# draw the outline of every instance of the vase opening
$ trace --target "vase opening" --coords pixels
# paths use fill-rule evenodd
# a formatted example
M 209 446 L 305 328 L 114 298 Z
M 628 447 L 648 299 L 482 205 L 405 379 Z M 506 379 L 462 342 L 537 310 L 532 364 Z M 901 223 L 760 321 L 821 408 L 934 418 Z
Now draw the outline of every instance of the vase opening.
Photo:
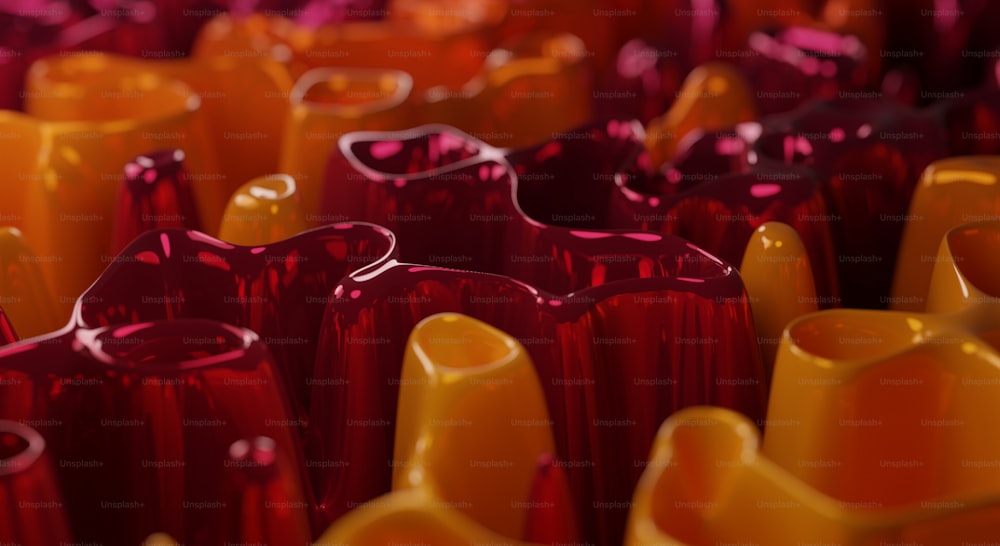
M 39 433 L 31 428 L 14 421 L 0 420 L 0 476 L 13 474 L 30 466 L 41 454 L 44 448 L 45 442 Z
M 152 322 L 88 331 L 84 330 L 78 331 L 78 338 L 98 360 L 115 366 L 154 373 L 168 373 L 204 367 L 222 362 L 236 361 L 248 350 L 253 340 L 252 334 L 236 327 L 211 321 L 194 319 Z
M 518 352 L 513 340 L 500 331 L 485 324 L 455 315 L 445 314 L 428 317 L 415 329 L 417 346 L 429 362 L 436 366 L 469 371 L 480 371 L 497 367 L 513 360 Z
M 411 93 L 413 82 L 408 73 L 397 70 L 358 69 L 352 68 L 316 68 L 303 75 L 296 83 L 291 95 L 292 105 L 303 106 L 312 111 L 329 113 L 342 116 L 354 117 L 390 109 L 402 103 Z

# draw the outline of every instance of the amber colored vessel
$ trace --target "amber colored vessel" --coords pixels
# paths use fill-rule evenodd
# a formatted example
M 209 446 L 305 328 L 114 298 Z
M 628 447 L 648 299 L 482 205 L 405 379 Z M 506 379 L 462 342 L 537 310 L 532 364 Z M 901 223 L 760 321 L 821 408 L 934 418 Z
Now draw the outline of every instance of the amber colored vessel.
M 997 281 L 1000 222 L 986 222 L 955 227 L 942 241 L 931 280 L 926 313 L 885 311 L 839 310 L 806 315 L 790 323 L 784 335 L 775 368 L 763 452 L 791 473 L 824 493 L 845 502 L 862 502 L 885 508 L 898 508 L 924 502 L 965 499 L 966 507 L 975 505 L 970 500 L 1000 493 L 1000 471 L 995 465 L 981 463 L 1000 457 L 1000 444 L 982 432 L 989 429 L 998 407 L 994 387 L 1000 383 L 1000 371 L 997 367 Z
M 674 545 L 679 546 L 709 546 L 727 543 L 743 543 L 791 546 L 807 543 L 876 546 L 893 543 L 934 544 L 974 543 L 995 538 L 1000 510 L 1000 497 L 995 486 L 990 494 L 937 497 L 926 497 L 921 503 L 895 508 L 869 501 L 845 501 L 829 496 L 794 474 L 802 466 L 833 466 L 830 457 L 797 460 L 794 469 L 772 460 L 774 454 L 760 448 L 761 438 L 753 423 L 744 416 L 720 408 L 698 407 L 684 409 L 663 422 L 632 503 L 625 545 L 630 546 Z M 800 421 L 791 425 L 770 422 L 769 431 L 783 426 L 802 438 L 827 432 Z M 827 473 L 858 485 L 866 479 L 843 468 L 832 468 Z M 855 448 L 860 457 L 865 450 Z
M 686 77 L 670 109 L 661 117 L 647 123 L 645 144 L 650 156 L 651 165 L 654 170 L 674 159 L 680 142 L 695 130 L 710 132 L 731 127 L 743 122 L 754 121 L 756 117 L 756 109 L 753 95 L 748 84 L 735 67 L 727 63 L 715 62 L 699 66 Z
M 307 229 L 305 216 L 295 182 L 290 176 L 279 174 L 257 178 L 242 186 L 231 198 L 223 217 L 219 238 L 227 242 L 239 245 L 265 245 L 289 238 Z
M 538 32 L 497 46 L 485 60 L 480 73 L 456 90 L 440 85 L 412 98 L 418 123 L 441 123 L 451 125 L 494 145 L 502 147 L 522 147 L 549 140 L 553 134 L 584 124 L 591 119 L 592 85 L 587 49 L 583 41 L 573 34 Z
M 963 224 L 1000 218 L 1000 156 L 983 156 L 950 157 L 933 162 L 924 171 L 910 204 L 899 252 L 891 296 L 889 302 L 891 308 L 903 311 L 921 311 L 925 308 L 932 273 L 938 261 L 938 248 L 947 232 Z
M 5 198 L 0 203 L 0 214 L 13 218 L 12 224 L 23 231 L 31 244 L 60 316 L 65 320 L 73 302 L 112 259 L 110 248 L 117 191 L 123 167 L 137 156 L 164 147 L 188 149 L 188 165 L 191 173 L 211 172 L 212 155 L 195 120 L 200 101 L 187 85 L 147 73 L 123 77 L 79 82 L 55 88 L 53 95 L 30 97 L 25 107 L 36 117 L 13 112 L 0 112 L 0 134 L 7 135 L 12 145 L 7 148 L 9 160 L 0 165 L 1 183 Z M 198 191 L 199 213 L 204 216 L 223 203 L 217 189 L 209 184 Z
M 772 372 L 779 342 L 786 325 L 795 318 L 818 310 L 818 302 L 813 275 L 808 256 L 801 239 L 790 226 L 777 222 L 768 222 L 757 229 L 747 246 L 740 269 L 740 274 L 746 287 L 751 306 L 764 364 L 769 376 Z
M 78 55 L 45 57 L 28 72 L 25 92 L 28 111 L 49 120 L 93 120 L 92 102 L 79 102 L 79 95 L 67 96 L 67 87 L 82 95 L 81 88 L 106 79 L 179 81 L 187 85 L 200 103 L 194 115 L 197 130 L 203 140 L 181 140 L 178 146 L 189 158 L 187 167 L 196 192 L 205 229 L 214 233 L 218 228 L 225 201 L 239 186 L 253 178 L 275 172 L 278 166 L 281 131 L 284 124 L 292 81 L 285 66 L 270 54 L 247 57 L 230 52 L 213 57 L 150 60 L 104 53 L 83 53 Z M 111 113 L 118 110 L 145 91 L 137 86 L 108 95 L 106 107 Z M 143 152 L 151 152 L 166 145 L 169 141 L 153 140 Z M 203 165 L 197 163 L 202 157 L 210 153 L 214 163 Z M 162 102 L 159 107 L 168 111 L 170 102 Z

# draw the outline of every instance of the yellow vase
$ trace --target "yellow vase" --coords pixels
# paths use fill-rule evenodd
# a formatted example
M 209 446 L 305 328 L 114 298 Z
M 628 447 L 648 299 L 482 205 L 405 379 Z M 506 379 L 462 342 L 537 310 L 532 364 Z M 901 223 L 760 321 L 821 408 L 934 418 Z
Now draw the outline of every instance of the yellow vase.
M 152 73 L 165 80 L 178 80 L 188 85 L 201 101 L 197 123 L 212 145 L 209 150 L 185 150 L 189 155 L 210 152 L 218 157 L 213 172 L 189 173 L 202 210 L 202 224 L 213 233 L 218 227 L 225 199 L 247 180 L 277 171 L 281 132 L 284 123 L 292 80 L 284 64 L 272 56 L 239 57 L 235 55 L 165 60 L 148 60 L 97 52 L 65 57 L 55 56 L 44 58 L 33 66 L 27 77 L 26 102 L 30 113 L 47 120 L 85 120 L 94 118 L 93 103 L 66 100 L 67 90 L 110 78 L 120 80 Z M 119 98 L 111 94 L 102 106 L 111 109 L 111 114 L 103 113 L 101 119 L 107 119 L 128 94 L 122 93 Z M 72 93 L 79 97 L 82 91 L 76 90 Z
M 230 243 L 245 246 L 265 245 L 289 238 L 307 229 L 307 226 L 294 179 L 284 173 L 256 178 L 242 186 L 231 198 L 222 219 L 219 238 Z
M 309 223 L 318 212 L 327 163 L 341 135 L 349 132 L 365 130 L 393 130 L 409 128 L 412 119 L 407 101 L 412 87 L 412 78 L 404 72 L 387 69 L 318 68 L 306 73 L 296 83 L 290 96 L 290 106 L 283 135 L 279 170 L 292 176 L 298 185 Z
M 898 509 L 879 509 L 871 504 L 841 502 L 812 487 L 759 451 L 760 439 L 758 430 L 752 421 L 733 411 L 720 408 L 692 407 L 678 412 L 665 421 L 656 438 L 646 470 L 636 489 L 628 524 L 625 544 L 629 546 L 678 545 L 701 546 L 724 544 L 766 544 L 772 546 L 812 544 L 849 544 L 853 546 L 879 546 L 887 544 L 967 544 L 995 538 L 1000 510 L 1000 491 L 985 496 L 936 499 Z M 809 436 L 808 425 L 803 422 L 797 433 Z M 768 435 L 780 425 L 769 421 Z
M 4 197 L 0 204 L 0 215 L 11 220 L 5 223 L 21 229 L 31 244 L 60 315 L 67 318 L 73 302 L 108 264 L 117 191 L 126 164 L 139 155 L 161 148 L 183 148 L 192 150 L 187 156 L 190 173 L 213 173 L 212 158 L 194 119 L 201 101 L 187 85 L 149 74 L 66 84 L 53 89 L 52 96 L 28 98 L 28 112 L 41 111 L 41 117 L 0 110 L 0 139 L 4 140 L 7 161 L 0 165 L 0 184 Z M 201 206 L 210 206 L 212 199 L 202 199 Z M 53 121 L 49 118 L 61 118 L 66 121 Z
M 888 303 L 894 309 L 904 311 L 920 311 L 926 308 L 931 275 L 939 259 L 938 248 L 946 233 L 959 225 L 979 221 L 1000 219 L 1000 156 L 966 156 L 942 159 L 934 162 L 926 168 L 912 198 L 904 230 L 897 261 L 892 295 Z
M 978 310 L 985 322 L 975 324 L 976 333 L 981 336 L 990 336 L 985 325 L 992 324 L 990 314 L 995 313 L 1000 302 L 1000 286 L 998 274 L 1000 270 L 1000 221 L 985 221 L 961 225 L 948 231 L 941 241 L 931 276 L 927 300 L 927 312 L 946 313 L 965 310 L 969 313 L 974 313 L 973 309 Z M 999 346 L 992 337 L 988 337 L 994 346 Z
M 414 103 L 421 123 L 444 123 L 455 127 L 488 143 L 500 147 L 524 147 L 552 139 L 554 134 L 583 125 L 591 119 L 592 85 L 585 44 L 576 35 L 565 33 L 538 33 L 511 43 L 509 48 L 500 46 L 487 58 L 481 73 L 458 89 L 440 86 L 428 90 L 421 96 L 414 97 Z
M 676 99 L 665 114 L 648 122 L 646 129 L 646 147 L 649 152 L 653 167 L 658 167 L 673 159 L 683 138 L 695 130 L 707 132 L 719 130 L 756 119 L 755 99 L 750 87 L 734 65 L 721 62 L 711 62 L 699 66 L 689 73 L 676 95 Z
M 526 350 L 514 338 L 478 320 L 451 312 L 427 317 L 415 327 L 408 341 L 401 378 L 393 464 L 393 492 L 361 506 L 336 522 L 316 544 L 392 544 L 394 540 L 435 544 L 505 543 L 520 544 L 533 503 L 529 501 L 539 459 L 555 452 L 550 423 L 540 383 Z
M 800 316 L 817 311 L 818 306 L 814 279 L 807 252 L 797 233 L 791 226 L 778 222 L 768 222 L 758 228 L 749 241 L 740 268 L 740 275 L 744 282 L 749 297 L 764 364 L 769 376 L 771 375 L 781 335 L 786 325 L 792 320 Z

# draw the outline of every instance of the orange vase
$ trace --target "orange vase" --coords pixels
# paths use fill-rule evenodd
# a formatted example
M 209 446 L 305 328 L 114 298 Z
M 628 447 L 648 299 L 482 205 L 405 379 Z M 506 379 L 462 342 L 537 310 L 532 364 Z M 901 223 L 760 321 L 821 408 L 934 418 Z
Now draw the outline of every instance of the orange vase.
M 196 120 L 201 101 L 187 85 L 149 73 L 119 77 L 96 77 L 53 87 L 51 93 L 30 96 L 26 102 L 27 115 L 8 111 L 0 111 L 0 132 L 9 142 L 5 163 L 0 167 L 0 184 L 5 197 L 0 204 L 0 215 L 11 218 L 9 224 L 21 229 L 35 251 L 39 265 L 61 317 L 66 320 L 74 299 L 94 280 L 112 258 L 110 251 L 116 195 L 125 165 L 135 157 L 159 148 L 182 148 L 191 150 L 187 157 L 190 172 L 200 174 L 215 172 L 212 153 Z M 199 212 L 207 212 L 223 204 L 218 189 L 207 185 L 199 195 Z
M 195 143 L 187 142 L 181 148 L 189 155 L 217 154 L 217 160 L 210 171 L 190 173 L 190 178 L 202 204 L 202 221 L 212 233 L 218 228 L 225 199 L 241 185 L 256 177 L 271 173 L 277 169 L 281 130 L 284 123 L 292 80 L 284 64 L 272 56 L 261 55 L 252 57 L 224 56 L 161 60 L 149 60 L 104 53 L 86 53 L 67 57 L 53 56 L 36 63 L 28 74 L 26 95 L 29 112 L 48 120 L 94 120 L 93 102 L 67 100 L 66 89 L 84 86 L 91 82 L 109 79 L 149 78 L 154 75 L 164 80 L 175 80 L 186 83 L 202 103 L 196 113 L 196 127 L 207 136 L 211 149 L 188 150 Z M 120 100 L 131 98 L 129 93 L 121 93 L 106 100 L 106 107 L 113 112 Z M 75 90 L 75 96 L 81 96 L 83 91 Z

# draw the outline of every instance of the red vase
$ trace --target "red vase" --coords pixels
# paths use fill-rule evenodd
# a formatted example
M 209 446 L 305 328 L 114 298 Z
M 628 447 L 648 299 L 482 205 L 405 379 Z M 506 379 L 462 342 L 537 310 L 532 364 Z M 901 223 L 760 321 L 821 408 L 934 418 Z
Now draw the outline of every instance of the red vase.
M 58 477 L 66 496 L 67 511 L 76 539 L 111 544 L 137 544 L 154 531 L 164 531 L 191 544 L 210 544 L 197 538 L 237 510 L 221 498 L 226 457 L 231 444 L 240 438 L 270 435 L 280 451 L 297 459 L 301 452 L 285 387 L 268 350 L 254 332 L 217 322 L 194 319 L 148 322 L 92 329 L 69 327 L 49 335 L 0 349 L 0 378 L 6 392 L 0 399 L 0 417 L 34 423 L 58 461 Z
M 400 369 L 407 333 L 422 319 L 440 312 L 459 312 L 512 334 L 528 349 L 545 391 L 560 460 L 565 462 L 586 541 L 610 545 L 621 540 L 630 495 L 658 424 L 670 413 L 688 405 L 711 404 L 735 408 L 758 419 L 765 405 L 766 382 L 744 288 L 734 269 L 691 244 L 673 236 L 644 233 L 578 232 L 562 250 L 579 270 L 581 288 L 560 297 L 508 277 L 392 262 L 371 266 L 348 277 L 336 288 L 325 317 L 315 373 L 307 457 L 319 503 L 328 521 L 389 490 L 392 471 L 393 436 Z
M 259 334 L 272 352 L 301 426 L 305 429 L 309 387 L 320 322 L 331 291 L 342 277 L 368 264 L 396 256 L 394 236 L 383 228 L 367 224 L 337 224 L 304 232 L 277 243 L 251 247 L 232 245 L 195 231 L 174 229 L 146 232 L 134 241 L 115 258 L 101 277 L 83 294 L 74 311 L 74 323 L 81 327 L 95 327 L 147 321 L 189 318 L 210 319 L 251 329 Z
M 889 101 L 847 98 L 813 103 L 786 114 L 763 120 L 764 132 L 757 142 L 756 153 L 787 163 L 805 166 L 815 172 L 834 221 L 830 223 L 837 256 L 837 266 L 845 307 L 886 308 L 898 248 L 907 216 L 908 205 L 919 176 L 929 163 L 947 154 L 947 137 L 943 127 L 928 114 L 911 110 Z
M 43 437 L 38 431 L 19 422 L 0 420 L 0 541 L 6 544 L 29 544 L 41 546 L 58 546 L 73 542 L 64 509 L 63 499 L 54 475 L 53 463 Z M 0 387 L 0 392 L 6 391 L 8 384 L 4 382 Z
M 187 228 L 198 231 L 202 228 L 187 172 L 184 166 L 184 151 L 179 149 L 166 149 L 139 156 L 125 166 L 122 181 L 119 186 L 117 206 L 114 216 L 114 238 L 111 246 L 112 252 L 116 254 L 143 232 L 159 228 Z

